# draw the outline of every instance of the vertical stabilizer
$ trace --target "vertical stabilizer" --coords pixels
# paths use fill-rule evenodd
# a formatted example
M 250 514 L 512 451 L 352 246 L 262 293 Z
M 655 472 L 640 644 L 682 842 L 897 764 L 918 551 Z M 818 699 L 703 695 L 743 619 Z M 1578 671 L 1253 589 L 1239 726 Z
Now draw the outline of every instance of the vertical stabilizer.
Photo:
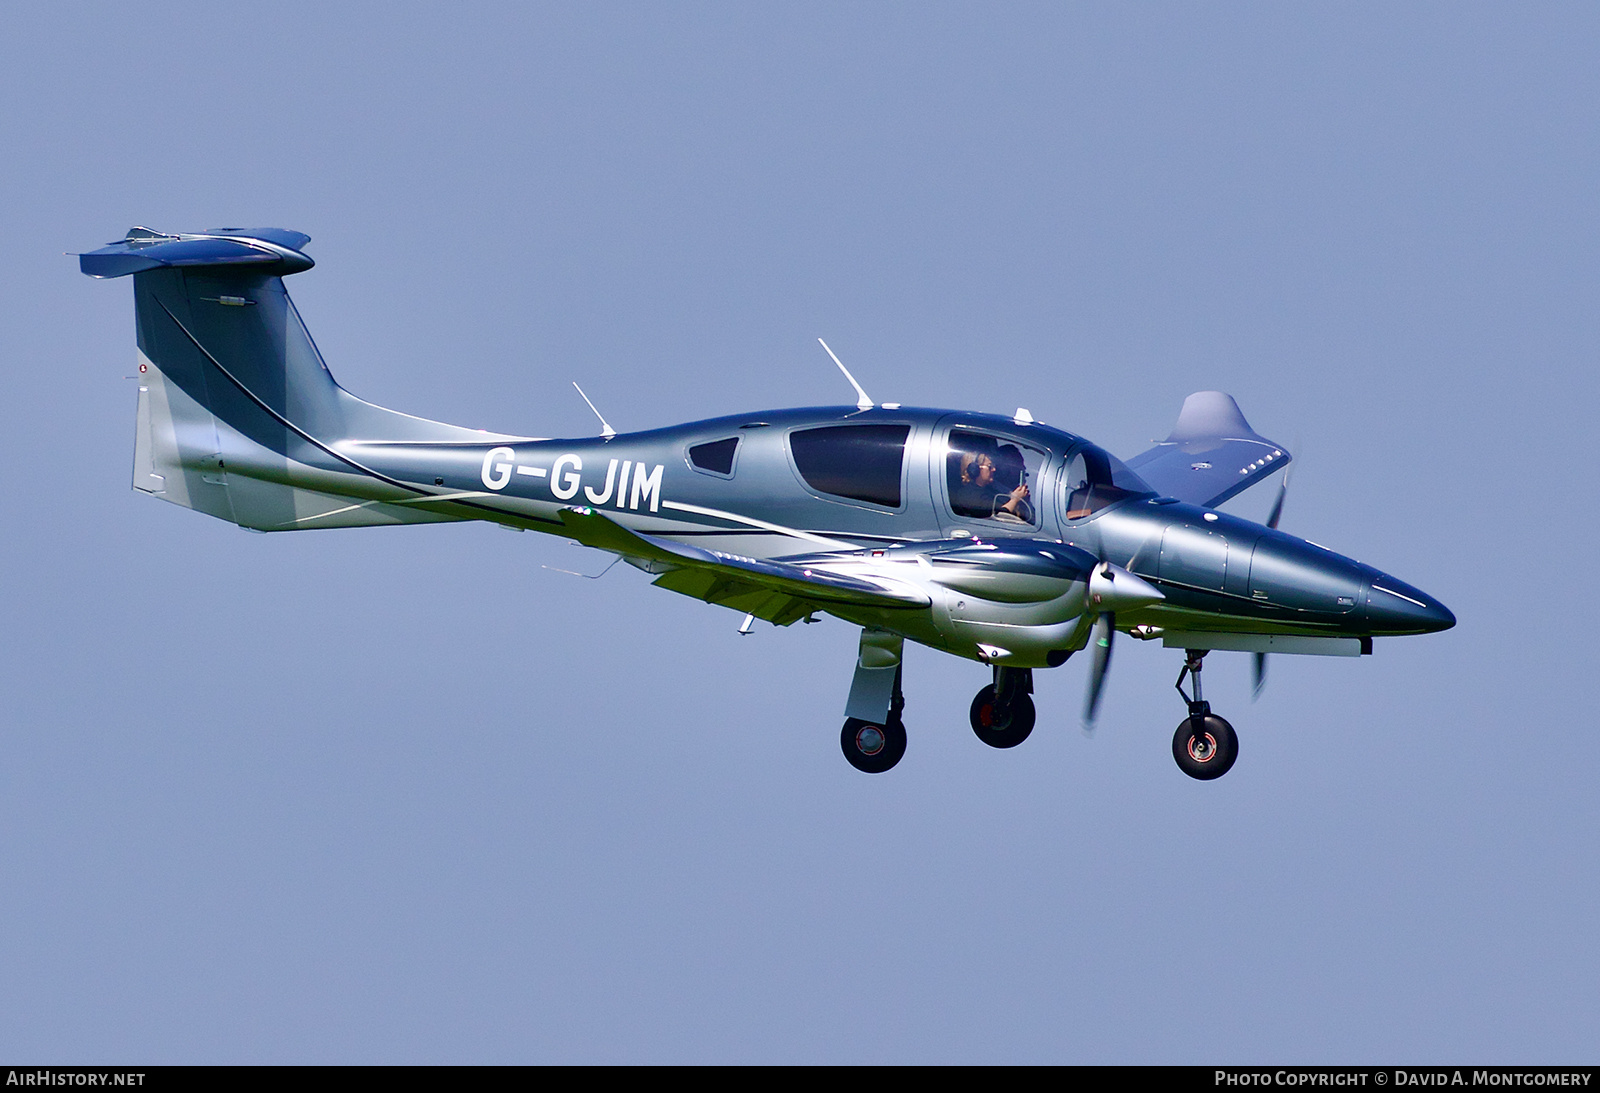
M 347 394 L 333 379 L 284 287 L 283 277 L 313 267 L 301 250 L 310 237 L 280 229 L 224 229 L 197 235 L 169 235 L 135 227 L 123 240 L 79 257 L 83 273 L 100 278 L 133 276 L 140 378 L 133 486 L 153 496 L 258 530 L 427 522 L 453 518 L 414 506 L 424 492 L 372 472 L 344 450 L 354 441 L 483 442 L 492 435 L 388 411 Z

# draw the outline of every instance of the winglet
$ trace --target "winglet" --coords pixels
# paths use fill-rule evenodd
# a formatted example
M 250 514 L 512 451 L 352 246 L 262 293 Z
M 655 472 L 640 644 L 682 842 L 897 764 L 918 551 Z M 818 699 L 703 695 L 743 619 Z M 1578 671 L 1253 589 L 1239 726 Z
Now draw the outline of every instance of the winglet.
M 1177 420 L 1165 442 L 1180 444 L 1204 440 L 1210 442 L 1222 438 L 1267 441 L 1254 432 L 1231 396 L 1219 391 L 1203 391 L 1190 394 L 1185 400 Z

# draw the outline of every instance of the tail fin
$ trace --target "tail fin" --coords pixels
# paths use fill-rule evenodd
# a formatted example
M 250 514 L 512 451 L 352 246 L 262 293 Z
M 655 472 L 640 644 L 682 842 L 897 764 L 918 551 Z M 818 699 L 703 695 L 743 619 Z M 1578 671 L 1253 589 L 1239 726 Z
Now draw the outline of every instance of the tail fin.
M 223 229 L 196 235 L 168 235 L 134 227 L 123 240 L 79 257 L 82 273 L 101 278 L 133 275 L 140 377 L 133 486 L 156 497 L 255 529 L 270 530 L 424 522 L 452 519 L 405 504 L 419 492 L 368 470 L 339 448 L 352 440 L 483 443 L 491 435 L 384 410 L 351 396 L 335 383 L 286 291 L 281 277 L 311 268 L 314 262 L 301 251 L 310 236 L 279 229 Z

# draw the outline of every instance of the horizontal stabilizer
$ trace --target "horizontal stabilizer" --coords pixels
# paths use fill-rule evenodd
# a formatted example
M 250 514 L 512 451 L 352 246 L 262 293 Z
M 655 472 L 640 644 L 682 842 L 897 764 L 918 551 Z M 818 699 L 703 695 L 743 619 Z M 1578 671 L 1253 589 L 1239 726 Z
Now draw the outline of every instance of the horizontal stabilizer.
M 1196 392 L 1187 397 L 1171 435 L 1153 448 L 1129 460 L 1127 465 L 1161 495 L 1208 507 L 1218 505 L 1291 463 L 1289 451 L 1253 431 L 1232 397 L 1219 391 Z
M 874 582 L 809 566 L 748 558 L 689 546 L 627 529 L 603 513 L 587 508 L 566 508 L 559 513 L 568 535 L 580 543 L 642 562 L 653 572 L 667 571 L 654 583 L 670 590 L 729 607 L 784 625 L 830 604 L 899 609 L 926 607 L 932 602 L 925 593 L 910 587 Z
M 312 268 L 314 262 L 300 250 L 311 238 L 302 233 L 273 228 L 251 229 L 219 229 L 206 233 L 170 235 L 135 227 L 122 239 L 98 250 L 79 255 L 81 272 L 96 278 L 114 278 L 161 268 L 209 267 L 238 268 L 250 273 L 281 276 Z

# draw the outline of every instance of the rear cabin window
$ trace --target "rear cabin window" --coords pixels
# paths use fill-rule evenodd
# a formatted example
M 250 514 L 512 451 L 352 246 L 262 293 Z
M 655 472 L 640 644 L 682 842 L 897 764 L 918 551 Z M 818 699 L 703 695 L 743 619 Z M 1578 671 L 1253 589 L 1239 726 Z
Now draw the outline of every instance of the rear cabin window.
M 895 508 L 901 505 L 901 483 L 905 449 L 910 429 L 909 425 L 861 424 L 798 430 L 790 435 L 790 445 L 796 466 L 806 483 L 819 493 Z
M 692 465 L 697 469 L 716 475 L 731 476 L 735 454 L 739 444 L 738 436 L 701 444 L 689 448 L 689 458 Z

